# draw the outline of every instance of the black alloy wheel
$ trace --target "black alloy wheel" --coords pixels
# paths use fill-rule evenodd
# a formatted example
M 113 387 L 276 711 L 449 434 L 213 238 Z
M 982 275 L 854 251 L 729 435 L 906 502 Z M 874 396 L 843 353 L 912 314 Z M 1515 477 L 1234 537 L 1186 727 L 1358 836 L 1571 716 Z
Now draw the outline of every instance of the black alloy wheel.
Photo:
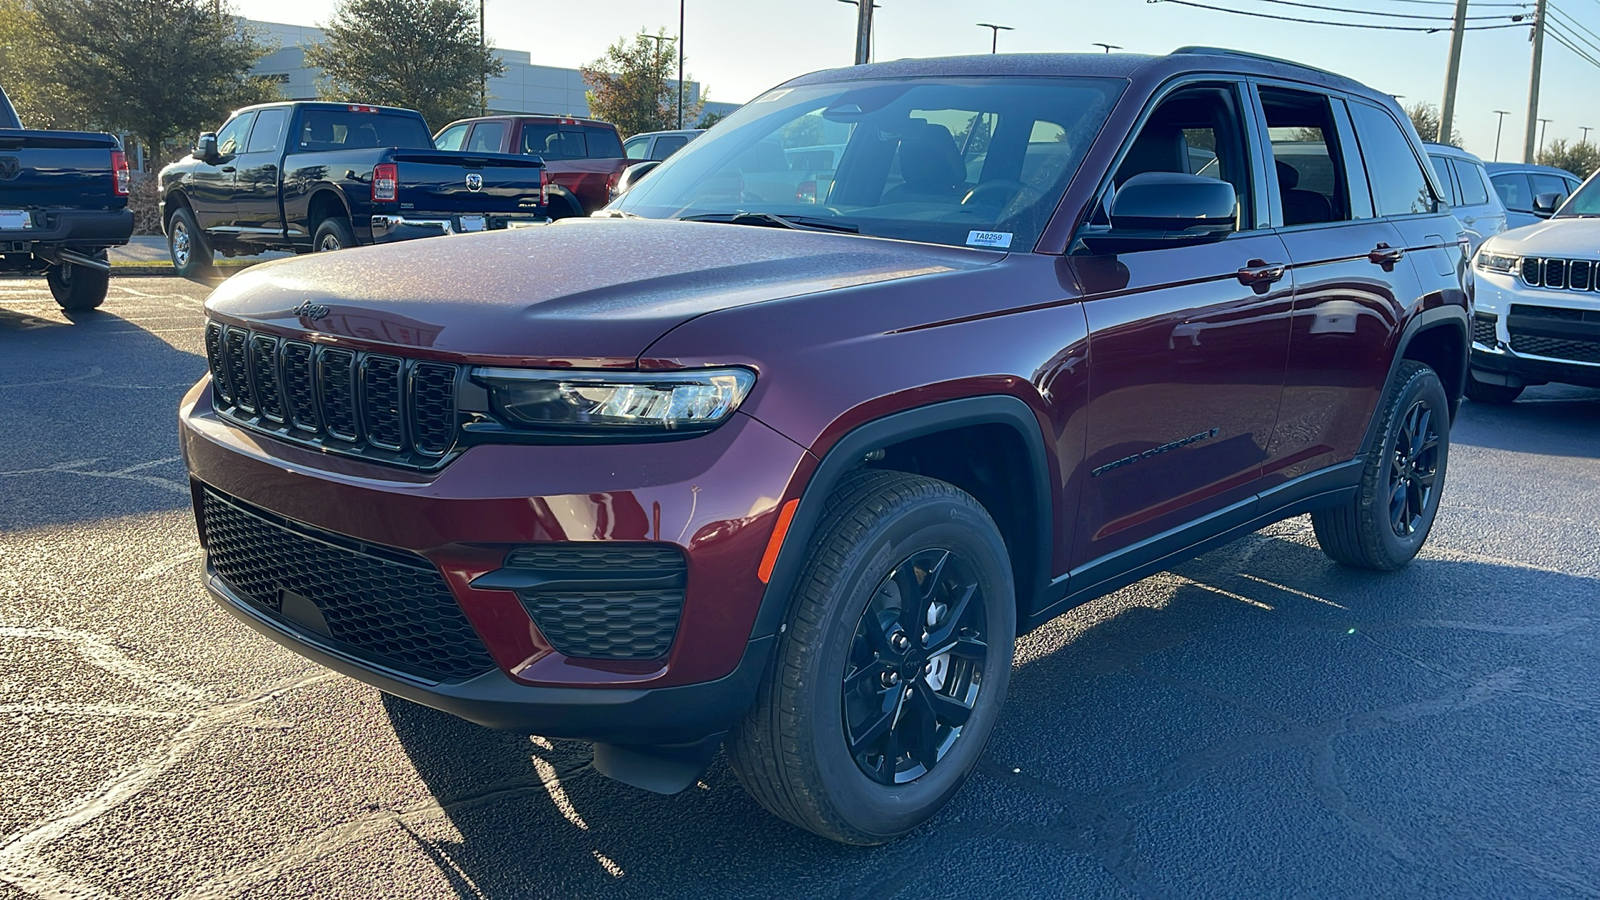
M 857 625 L 842 686 L 846 736 L 852 757 L 863 773 L 882 785 L 910 782 L 932 770 L 960 738 L 982 687 L 982 670 L 987 654 L 985 609 L 979 582 L 962 559 L 947 549 L 925 549 L 903 561 L 880 583 Z
M 1396 535 L 1403 538 L 1410 537 L 1422 526 L 1424 517 L 1432 508 L 1437 479 L 1440 438 L 1436 426 L 1436 413 L 1425 396 L 1416 400 L 1402 418 L 1398 428 L 1389 474 L 1389 501 L 1390 523 Z

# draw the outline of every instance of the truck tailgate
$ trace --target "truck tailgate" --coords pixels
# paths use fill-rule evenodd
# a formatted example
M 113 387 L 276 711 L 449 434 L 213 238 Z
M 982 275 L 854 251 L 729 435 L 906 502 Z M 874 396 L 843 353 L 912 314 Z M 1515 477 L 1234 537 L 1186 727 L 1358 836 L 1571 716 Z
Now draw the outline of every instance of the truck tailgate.
M 398 151 L 392 157 L 398 168 L 398 196 L 405 209 L 431 213 L 533 212 L 539 209 L 542 164 L 538 159 L 497 154 L 479 155 L 448 151 Z
M 126 206 L 125 198 L 115 195 L 112 168 L 112 152 L 121 148 L 104 135 L 16 130 L 0 130 L 0 209 L 114 209 Z

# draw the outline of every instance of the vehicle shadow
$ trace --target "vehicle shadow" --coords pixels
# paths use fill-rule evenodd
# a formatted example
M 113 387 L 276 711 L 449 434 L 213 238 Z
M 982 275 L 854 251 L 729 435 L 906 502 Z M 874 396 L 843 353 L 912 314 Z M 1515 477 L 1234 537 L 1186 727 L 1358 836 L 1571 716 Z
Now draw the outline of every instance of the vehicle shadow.
M 198 344 L 199 308 L 149 298 L 152 289 L 120 296 L 113 281 L 113 296 L 101 311 L 66 314 L 55 308 L 47 293 L 26 295 L 22 303 L 0 296 L 0 330 L 0 530 L 29 528 L 179 508 L 190 503 L 179 450 L 175 414 L 180 397 L 206 370 L 204 357 L 182 347 L 187 340 Z
M 1546 385 L 1527 389 L 1516 403 L 1500 406 L 1464 401 L 1452 430 L 1452 443 L 1511 451 L 1575 457 L 1600 458 L 1600 396 L 1600 390 L 1562 385 Z
M 407 830 L 461 896 L 952 896 L 952 864 L 976 895 L 1347 896 L 1510 893 L 1558 875 L 1591 885 L 1600 879 L 1600 837 L 1585 825 L 1600 809 L 1600 785 L 1563 780 L 1558 773 L 1585 770 L 1598 739 L 1593 697 L 1578 697 L 1562 682 L 1574 678 L 1592 690 L 1595 580 L 1496 564 L 1426 558 L 1391 576 L 1352 572 L 1328 562 L 1291 521 L 1070 612 L 1021 640 L 1006 713 L 973 780 L 933 822 L 887 848 L 852 848 L 819 840 L 768 815 L 744 794 L 721 757 L 698 784 L 677 797 L 658 797 L 608 781 L 590 769 L 587 745 L 490 731 L 388 696 L 383 701 L 401 743 L 453 829 Z M 1484 846 L 1518 848 L 1512 862 L 1483 862 Z

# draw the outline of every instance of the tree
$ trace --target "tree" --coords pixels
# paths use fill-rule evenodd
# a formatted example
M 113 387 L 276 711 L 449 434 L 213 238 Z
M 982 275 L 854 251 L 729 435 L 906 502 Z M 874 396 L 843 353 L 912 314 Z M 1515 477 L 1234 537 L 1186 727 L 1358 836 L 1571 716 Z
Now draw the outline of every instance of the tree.
M 87 128 L 132 134 L 157 161 L 170 140 L 216 125 L 231 107 L 261 99 L 272 86 L 248 76 L 249 70 L 266 50 L 253 33 L 239 29 L 237 20 L 209 0 L 8 0 L 11 8 L 0 10 L 0 18 L 23 24 L 25 49 L 38 54 L 34 60 L 12 58 L 5 64 L 20 70 L 20 93 L 30 111 L 30 120 L 42 126 Z M 16 9 L 24 10 L 22 19 L 9 15 Z
M 694 127 L 701 129 L 708 129 L 723 119 L 727 117 L 728 113 L 713 111 L 709 111 L 704 113 Z
M 579 69 L 588 88 L 587 98 L 591 116 L 613 123 L 624 136 L 675 128 L 677 121 L 678 88 L 671 45 L 667 41 L 637 37 L 630 46 L 625 38 L 610 46 L 603 57 Z M 699 101 L 684 103 L 684 122 L 694 122 L 699 118 L 704 107 L 703 94 Z M 666 34 L 663 28 L 656 37 L 665 38 Z
M 482 111 L 481 90 L 486 79 L 505 73 L 505 66 L 485 44 L 477 26 L 477 12 L 467 0 L 344 0 L 325 26 L 326 42 L 305 46 L 306 63 L 322 70 L 318 94 L 326 99 L 417 109 L 433 127 Z
M 1439 107 L 1424 101 L 1419 101 L 1405 110 L 1423 141 L 1438 142 L 1441 121 Z M 1459 130 L 1453 127 L 1449 140 L 1442 142 L 1452 146 L 1461 147 L 1463 143 Z
M 1590 141 L 1581 141 L 1569 144 L 1566 139 L 1556 139 L 1538 153 L 1535 160 L 1537 164 L 1551 166 L 1565 170 L 1584 179 L 1600 168 L 1600 148 Z

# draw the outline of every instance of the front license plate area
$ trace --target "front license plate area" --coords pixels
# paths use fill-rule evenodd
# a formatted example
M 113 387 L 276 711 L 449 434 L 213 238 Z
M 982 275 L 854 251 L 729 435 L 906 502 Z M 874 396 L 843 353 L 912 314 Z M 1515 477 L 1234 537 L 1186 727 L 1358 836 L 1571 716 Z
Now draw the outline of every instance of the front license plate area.
M 481 215 L 468 215 L 460 217 L 461 232 L 475 232 L 484 231 L 486 227 L 486 217 Z
M 20 230 L 32 228 L 31 218 L 27 210 L 16 210 L 0 209 L 0 230 Z

